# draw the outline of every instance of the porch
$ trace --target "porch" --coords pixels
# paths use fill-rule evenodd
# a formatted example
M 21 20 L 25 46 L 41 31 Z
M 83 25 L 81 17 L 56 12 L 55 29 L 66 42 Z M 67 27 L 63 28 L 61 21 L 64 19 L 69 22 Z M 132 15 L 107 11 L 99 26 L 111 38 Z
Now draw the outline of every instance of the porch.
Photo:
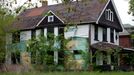
M 91 55 L 91 60 L 90 58 L 91 63 L 97 66 L 99 66 L 100 69 L 106 71 L 114 70 L 115 68 L 115 66 L 119 66 L 120 64 L 120 54 L 119 53 L 122 49 L 120 46 L 112 44 L 105 42 L 99 42 L 91 45 L 91 51 L 90 49 Z

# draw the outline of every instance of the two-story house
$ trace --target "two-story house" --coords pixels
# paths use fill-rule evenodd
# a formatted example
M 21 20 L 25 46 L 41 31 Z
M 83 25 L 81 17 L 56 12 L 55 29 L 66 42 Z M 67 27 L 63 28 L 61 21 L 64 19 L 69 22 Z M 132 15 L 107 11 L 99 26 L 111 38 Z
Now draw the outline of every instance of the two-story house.
M 13 41 L 10 43 L 14 43 L 15 40 L 20 41 L 20 42 L 25 41 L 32 38 L 33 36 L 37 36 L 43 33 L 44 37 L 48 35 L 48 33 L 52 33 L 56 36 L 57 36 L 61 33 L 65 35 L 63 36 L 66 38 L 72 38 L 76 41 L 78 41 L 73 44 L 76 44 L 75 47 L 71 47 L 72 52 L 73 51 L 75 58 L 74 56 L 74 60 L 79 60 L 81 56 L 82 55 L 77 54 L 77 50 L 84 50 L 90 52 L 91 54 L 91 63 L 96 63 L 97 65 L 110 64 L 112 63 L 114 59 L 112 59 L 112 54 L 108 54 L 109 50 L 113 50 L 117 48 L 121 48 L 117 45 L 119 45 L 119 32 L 123 31 L 123 29 L 121 21 L 114 3 L 113 0 L 107 0 L 103 1 L 99 0 L 87 0 L 84 2 L 80 2 L 82 1 L 77 2 L 75 1 L 68 4 L 60 4 L 52 5 L 48 6 L 46 0 L 44 3 L 43 1 L 43 6 L 38 8 L 34 8 L 26 10 L 19 15 L 18 18 L 19 18 L 13 25 L 14 28 L 18 29 L 18 31 L 20 31 L 18 36 L 13 34 L 9 36 L 13 37 L 7 40 Z M 98 55 L 97 56 L 99 57 L 92 57 L 97 51 L 99 51 Z M 67 30 L 66 29 L 66 25 L 67 25 L 70 24 L 73 26 L 69 26 Z M 14 37 L 18 37 L 18 40 L 16 39 L 14 39 Z M 104 56 L 104 54 L 107 58 L 105 60 Z M 53 55 L 56 56 L 58 56 L 58 52 L 57 55 Z M 55 59 L 58 60 L 58 59 L 59 58 Z M 70 10 L 67 9 L 69 8 Z M 50 15 L 45 15 L 48 14 Z

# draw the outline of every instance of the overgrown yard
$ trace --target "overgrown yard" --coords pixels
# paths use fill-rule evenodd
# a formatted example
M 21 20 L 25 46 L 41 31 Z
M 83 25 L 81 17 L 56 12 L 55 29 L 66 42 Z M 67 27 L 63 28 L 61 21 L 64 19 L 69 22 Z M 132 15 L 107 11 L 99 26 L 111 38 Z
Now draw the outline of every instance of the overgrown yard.
M 0 73 L 0 75 L 134 75 L 134 72 L 56 72 L 42 73 L 37 72 L 34 72 L 30 73 Z

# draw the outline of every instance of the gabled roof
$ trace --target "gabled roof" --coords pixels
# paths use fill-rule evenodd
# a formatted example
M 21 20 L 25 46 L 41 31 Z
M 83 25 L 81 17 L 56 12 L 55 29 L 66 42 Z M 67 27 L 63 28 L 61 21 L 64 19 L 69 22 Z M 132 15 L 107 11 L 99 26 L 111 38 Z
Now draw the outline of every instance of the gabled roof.
M 47 6 L 40 7 L 38 8 L 34 8 L 26 10 L 23 12 L 17 17 L 21 18 L 15 22 L 14 21 L 13 27 L 18 27 L 16 28 L 22 30 L 35 28 L 36 26 L 39 22 L 44 16 L 43 14 L 46 13 L 51 10 L 54 13 L 62 20 L 65 22 L 63 23 L 73 23 L 77 24 L 84 23 L 96 23 L 96 22 L 100 15 L 102 11 L 109 1 L 110 0 L 105 0 L 105 2 L 102 2 L 102 0 L 86 0 L 86 2 L 73 2 L 67 5 L 63 4 L 59 4 Z M 71 7 L 73 8 L 69 10 L 74 10 L 73 11 L 71 12 L 68 11 L 69 8 L 67 7 Z M 73 9 L 74 8 L 76 9 Z M 74 12 L 73 12 L 74 11 L 76 11 Z

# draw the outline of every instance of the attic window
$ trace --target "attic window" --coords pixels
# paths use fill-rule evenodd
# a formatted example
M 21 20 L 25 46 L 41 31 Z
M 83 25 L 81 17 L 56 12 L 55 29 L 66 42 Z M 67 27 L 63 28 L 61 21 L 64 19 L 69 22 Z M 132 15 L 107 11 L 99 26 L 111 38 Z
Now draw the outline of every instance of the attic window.
M 114 20 L 113 13 L 114 12 L 109 9 L 106 9 L 105 14 L 106 21 L 107 20 L 112 21 L 113 23 Z
M 48 16 L 48 22 L 53 22 L 54 20 L 54 16 L 52 15 L 50 16 Z

